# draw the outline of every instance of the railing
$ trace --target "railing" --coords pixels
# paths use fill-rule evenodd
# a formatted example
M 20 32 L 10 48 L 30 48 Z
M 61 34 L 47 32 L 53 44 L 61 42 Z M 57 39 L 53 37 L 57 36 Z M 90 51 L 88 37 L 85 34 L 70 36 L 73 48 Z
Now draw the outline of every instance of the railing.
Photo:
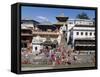
M 79 19 L 75 19 L 77 20 L 69 20 L 68 23 L 69 24 L 82 25 L 94 25 L 94 21 L 92 20 Z
M 21 33 L 21 36 L 32 36 L 32 34 L 26 33 Z
M 74 42 L 77 44 L 95 44 L 95 42 Z
M 29 42 L 31 40 L 21 40 L 21 42 Z
M 45 32 L 41 31 L 39 32 L 33 31 L 32 35 L 33 34 L 34 35 L 38 34 L 39 35 L 59 35 L 61 33 L 57 32 L 51 32 L 45 31 L 47 32 L 43 31 Z
M 95 46 L 95 44 L 75 44 L 75 46 Z

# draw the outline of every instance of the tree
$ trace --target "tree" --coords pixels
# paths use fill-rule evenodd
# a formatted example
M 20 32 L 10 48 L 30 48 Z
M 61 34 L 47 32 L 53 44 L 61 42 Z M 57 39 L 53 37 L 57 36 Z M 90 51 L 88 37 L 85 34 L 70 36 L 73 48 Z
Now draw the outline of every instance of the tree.
M 81 13 L 76 16 L 76 18 L 81 19 L 89 19 L 88 15 L 84 12 Z

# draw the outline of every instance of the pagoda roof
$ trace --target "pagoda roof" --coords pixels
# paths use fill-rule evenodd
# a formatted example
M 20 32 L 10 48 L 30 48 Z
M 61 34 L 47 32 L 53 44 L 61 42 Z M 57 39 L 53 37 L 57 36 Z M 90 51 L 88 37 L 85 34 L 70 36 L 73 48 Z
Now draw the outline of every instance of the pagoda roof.
M 64 20 L 64 22 L 68 20 L 69 17 L 64 16 L 64 14 L 63 12 L 60 16 L 56 16 L 56 19 L 59 21 L 63 22 Z
M 68 17 L 64 17 L 60 16 L 55 18 L 58 19 L 56 20 L 63 22 L 67 21 L 68 19 Z

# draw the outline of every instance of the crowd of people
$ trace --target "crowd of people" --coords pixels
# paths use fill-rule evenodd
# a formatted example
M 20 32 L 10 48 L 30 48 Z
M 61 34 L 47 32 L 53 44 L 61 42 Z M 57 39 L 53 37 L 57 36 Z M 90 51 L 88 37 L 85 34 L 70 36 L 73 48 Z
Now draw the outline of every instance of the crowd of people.
M 72 56 L 73 50 L 71 49 L 65 49 L 67 48 L 63 45 L 60 45 L 58 46 L 54 48 L 53 48 L 50 46 L 44 46 L 43 49 L 41 49 L 39 53 L 36 54 L 32 53 L 30 53 L 26 51 L 22 52 L 22 64 L 41 64 L 54 65 L 52 66 L 59 65 L 63 65 L 70 64 L 74 63 L 77 59 L 77 57 L 73 55 Z M 31 58 L 30 59 L 30 55 L 32 55 Z M 34 55 L 33 55 L 31 54 L 35 54 Z

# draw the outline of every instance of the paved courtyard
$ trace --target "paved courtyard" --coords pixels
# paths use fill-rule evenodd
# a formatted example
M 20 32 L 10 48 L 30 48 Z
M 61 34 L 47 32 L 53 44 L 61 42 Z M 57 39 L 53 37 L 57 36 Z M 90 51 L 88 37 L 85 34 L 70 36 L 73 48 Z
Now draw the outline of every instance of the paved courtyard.
M 79 64 L 65 65 L 58 65 L 54 66 L 50 65 L 36 65 L 38 66 L 34 65 L 30 65 L 32 64 L 26 65 L 22 65 L 24 66 L 20 69 L 24 71 L 27 70 L 41 70 L 50 69 L 54 69 L 67 68 L 74 68 L 87 67 L 94 67 L 96 65 L 93 63 L 86 63 L 84 64 Z

